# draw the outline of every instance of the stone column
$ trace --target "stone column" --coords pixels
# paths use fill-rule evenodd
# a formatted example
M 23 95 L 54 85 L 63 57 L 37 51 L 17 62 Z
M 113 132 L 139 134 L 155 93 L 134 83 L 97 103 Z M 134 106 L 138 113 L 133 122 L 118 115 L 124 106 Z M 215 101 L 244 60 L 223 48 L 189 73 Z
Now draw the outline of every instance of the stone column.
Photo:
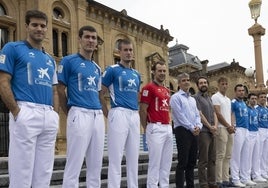
M 248 29 L 248 33 L 253 37 L 254 41 L 255 62 L 256 76 L 256 80 L 257 88 L 260 89 L 266 86 L 264 84 L 263 69 L 262 59 L 261 42 L 261 36 L 265 34 L 265 30 L 260 24 L 256 23 L 253 26 Z

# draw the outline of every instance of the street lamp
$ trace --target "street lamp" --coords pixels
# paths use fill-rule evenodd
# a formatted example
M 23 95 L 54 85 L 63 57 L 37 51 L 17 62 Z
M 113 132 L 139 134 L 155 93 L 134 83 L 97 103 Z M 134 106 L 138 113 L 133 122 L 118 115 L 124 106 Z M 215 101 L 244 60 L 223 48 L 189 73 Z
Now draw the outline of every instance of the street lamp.
M 266 90 L 264 83 L 263 72 L 262 56 L 261 45 L 261 35 L 262 37 L 265 33 L 265 28 L 263 28 L 259 23 L 258 25 L 257 20 L 260 15 L 261 3 L 263 2 L 260 0 L 251 0 L 249 3 L 249 7 L 251 12 L 251 16 L 255 21 L 254 25 L 248 29 L 248 33 L 253 37 L 254 41 L 255 62 L 255 66 L 256 72 L 255 77 L 256 75 L 256 88 L 254 89 L 255 91 Z
M 256 24 L 257 22 L 257 20 L 260 15 L 261 6 L 262 2 L 261 0 L 252 0 L 249 2 L 249 6 L 251 13 L 252 20 L 253 19 L 254 19 Z

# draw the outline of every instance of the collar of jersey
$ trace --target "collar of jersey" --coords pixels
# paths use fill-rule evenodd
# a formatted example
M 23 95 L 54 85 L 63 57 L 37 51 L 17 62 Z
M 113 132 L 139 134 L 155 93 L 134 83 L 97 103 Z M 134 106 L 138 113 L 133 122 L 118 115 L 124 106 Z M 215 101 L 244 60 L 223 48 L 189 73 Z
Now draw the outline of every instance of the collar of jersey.
M 84 60 L 91 62 L 92 62 L 94 61 L 90 60 L 87 59 L 78 52 L 77 55 L 80 57 Z
M 36 49 L 34 48 L 33 48 L 31 44 L 26 40 L 22 41 L 24 42 L 26 46 L 30 49 Z M 45 53 L 45 50 L 42 46 L 42 52 Z
M 129 69 L 133 69 L 131 67 L 127 68 L 129 67 L 126 67 L 119 62 L 118 61 L 118 65 L 122 67 L 122 68 Z

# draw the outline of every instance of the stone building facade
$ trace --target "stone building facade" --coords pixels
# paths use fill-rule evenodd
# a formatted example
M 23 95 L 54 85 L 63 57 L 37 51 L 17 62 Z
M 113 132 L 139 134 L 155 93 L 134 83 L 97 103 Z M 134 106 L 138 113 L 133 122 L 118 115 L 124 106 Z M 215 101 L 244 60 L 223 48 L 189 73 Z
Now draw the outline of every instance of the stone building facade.
M 175 92 L 178 88 L 176 77 L 179 73 L 186 72 L 190 74 L 191 85 L 190 92 L 194 95 L 198 90 L 198 89 L 195 83 L 199 76 L 207 76 L 209 83 L 209 92 L 211 95 L 218 91 L 217 86 L 217 82 L 218 78 L 222 76 L 228 78 L 229 88 L 227 94 L 230 98 L 234 98 L 234 88 L 236 84 L 243 84 L 247 94 L 253 89 L 255 84 L 254 79 L 254 75 L 249 77 L 245 74 L 246 68 L 242 66 L 237 62 L 233 58 L 233 61 L 229 63 L 225 62 L 209 66 L 208 67 L 209 61 L 207 60 L 203 60 L 201 61 L 198 57 L 188 53 L 187 51 L 189 48 L 182 44 L 177 44 L 170 48 L 169 49 L 169 76 L 170 88 Z

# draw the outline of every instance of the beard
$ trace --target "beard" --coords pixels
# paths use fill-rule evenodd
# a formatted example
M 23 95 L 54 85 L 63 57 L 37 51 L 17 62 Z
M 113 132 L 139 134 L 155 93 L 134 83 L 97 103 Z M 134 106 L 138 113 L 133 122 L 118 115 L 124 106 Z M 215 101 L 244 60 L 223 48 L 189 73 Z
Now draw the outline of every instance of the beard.
M 203 86 L 200 88 L 198 89 L 203 93 L 207 92 L 208 91 L 208 87 L 204 86 Z

